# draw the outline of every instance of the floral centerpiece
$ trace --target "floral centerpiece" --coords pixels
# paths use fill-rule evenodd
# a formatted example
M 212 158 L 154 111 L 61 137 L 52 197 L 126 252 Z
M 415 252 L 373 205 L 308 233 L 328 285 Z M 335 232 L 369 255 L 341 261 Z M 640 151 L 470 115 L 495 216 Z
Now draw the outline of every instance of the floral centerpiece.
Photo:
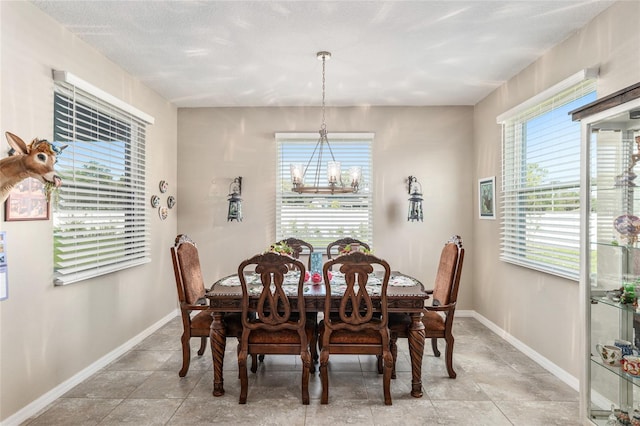
M 277 253 L 282 255 L 293 256 L 294 252 L 293 248 L 289 246 L 286 242 L 278 242 L 280 243 L 275 243 L 271 245 L 267 251 L 268 252 L 272 252 Z
M 341 255 L 349 254 L 355 252 L 361 252 L 365 254 L 372 254 L 372 251 L 358 244 L 348 244 L 338 253 Z

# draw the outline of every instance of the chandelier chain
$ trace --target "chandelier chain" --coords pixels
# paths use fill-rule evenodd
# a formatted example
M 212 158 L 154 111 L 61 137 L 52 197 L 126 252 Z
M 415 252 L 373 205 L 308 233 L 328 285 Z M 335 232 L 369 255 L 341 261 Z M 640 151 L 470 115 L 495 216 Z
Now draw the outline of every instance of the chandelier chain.
M 322 60 L 322 121 L 321 128 L 322 130 L 326 130 L 325 112 L 325 67 L 326 57 L 327 56 L 323 55 Z

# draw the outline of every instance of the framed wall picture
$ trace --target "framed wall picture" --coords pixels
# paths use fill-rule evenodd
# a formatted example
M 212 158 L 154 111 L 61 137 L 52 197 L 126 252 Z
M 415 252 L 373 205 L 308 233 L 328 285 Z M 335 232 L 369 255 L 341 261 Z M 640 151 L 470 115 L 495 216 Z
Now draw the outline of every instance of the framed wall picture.
M 479 179 L 478 187 L 479 213 L 479 219 L 496 219 L 495 210 L 495 176 Z
M 5 203 L 5 221 L 18 221 L 49 220 L 49 203 L 45 193 L 43 184 L 37 180 L 32 178 L 27 178 L 14 187 L 10 193 Z

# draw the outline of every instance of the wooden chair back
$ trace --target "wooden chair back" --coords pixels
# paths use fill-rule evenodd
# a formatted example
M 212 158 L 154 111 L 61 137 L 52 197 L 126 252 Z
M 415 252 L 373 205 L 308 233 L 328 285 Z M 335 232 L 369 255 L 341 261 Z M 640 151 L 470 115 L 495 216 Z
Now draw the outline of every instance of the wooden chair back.
M 464 256 L 464 249 L 462 246 L 462 240 L 460 236 L 456 235 L 448 240 L 442 250 L 439 262 L 433 290 L 433 306 L 456 304 L 460 278 Z
M 243 325 L 247 330 L 266 329 L 274 332 L 283 329 L 297 330 L 306 347 L 305 321 L 304 282 L 306 268 L 302 262 L 285 255 L 269 252 L 255 256 L 242 262 L 238 268 L 238 276 L 240 280 L 242 291 L 242 315 Z M 260 277 L 261 284 L 258 302 L 256 307 L 251 309 L 256 313 L 257 318 L 251 319 L 249 315 L 249 287 L 246 280 L 246 273 L 250 270 L 254 270 Z M 291 321 L 292 308 L 291 301 L 283 288 L 285 276 L 291 269 L 300 271 L 296 281 L 297 287 L 297 302 L 296 309 L 299 314 L 295 316 L 296 322 Z
M 380 330 L 386 328 L 388 319 L 387 308 L 387 289 L 390 276 L 390 268 L 388 262 L 373 255 L 358 252 L 348 254 L 326 261 L 323 267 L 324 284 L 326 293 L 324 319 L 326 328 L 335 330 L 344 329 L 355 331 L 370 329 Z M 338 271 L 344 274 L 346 288 L 341 298 L 337 317 L 331 314 L 331 285 L 328 274 L 334 265 L 338 267 Z M 381 315 L 373 321 L 374 317 L 374 309 L 372 295 L 367 287 L 369 276 L 374 270 L 374 265 L 380 266 L 384 271 L 384 275 L 380 289 L 380 307 Z M 339 321 L 332 321 L 332 317 Z
M 307 269 L 310 269 L 311 265 L 311 254 L 314 250 L 313 246 L 309 243 L 303 240 L 291 237 L 291 238 L 284 239 L 278 242 L 278 244 L 285 243 L 293 249 L 293 253 L 292 258 L 299 259 L 301 254 L 304 252 L 309 254 L 307 265 Z
M 205 291 L 204 281 L 199 260 L 198 250 L 195 243 L 186 234 L 181 234 L 176 237 L 174 246 L 171 248 L 171 252 L 174 269 L 175 279 L 177 287 L 178 298 L 181 305 L 198 305 L 200 301 L 204 301 Z
M 337 256 L 339 256 L 341 251 L 348 245 L 354 244 L 358 244 L 363 247 L 368 251 L 370 251 L 370 246 L 366 243 L 356 239 L 349 237 L 339 239 L 330 243 L 327 247 L 327 258 L 332 259 Z

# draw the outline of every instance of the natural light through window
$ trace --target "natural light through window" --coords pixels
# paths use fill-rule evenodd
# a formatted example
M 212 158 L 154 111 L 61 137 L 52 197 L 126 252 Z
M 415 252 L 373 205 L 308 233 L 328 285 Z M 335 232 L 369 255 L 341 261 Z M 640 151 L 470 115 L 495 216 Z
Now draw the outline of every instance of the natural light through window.
M 54 282 L 58 285 L 67 284 L 145 263 L 150 261 L 150 243 L 146 196 L 145 121 L 69 84 L 57 82 L 55 86 L 54 105 L 54 141 L 68 146 L 59 158 L 56 168 L 64 183 L 54 201 L 53 215 L 54 233 Z
M 502 235 L 501 260 L 557 275 L 577 280 L 579 276 L 580 242 L 580 124 L 572 121 L 569 112 L 596 99 L 595 80 L 586 80 L 562 90 L 501 121 L 503 126 L 502 213 Z
M 360 166 L 362 170 L 361 184 L 358 193 L 334 194 L 299 194 L 291 190 L 290 163 L 307 164 L 318 141 L 318 133 L 276 133 L 277 151 L 276 190 L 276 241 L 291 237 L 302 239 L 312 244 L 315 250 L 322 250 L 331 242 L 339 238 L 350 237 L 372 244 L 372 172 L 371 149 L 374 134 L 362 133 L 329 134 L 330 145 L 336 160 L 342 163 L 343 182 L 349 182 L 349 166 Z M 329 156 L 320 162 L 320 184 L 326 184 L 327 161 L 331 159 Z M 308 174 L 315 174 L 315 165 L 310 165 Z M 312 181 L 313 177 L 307 176 L 307 180 Z

